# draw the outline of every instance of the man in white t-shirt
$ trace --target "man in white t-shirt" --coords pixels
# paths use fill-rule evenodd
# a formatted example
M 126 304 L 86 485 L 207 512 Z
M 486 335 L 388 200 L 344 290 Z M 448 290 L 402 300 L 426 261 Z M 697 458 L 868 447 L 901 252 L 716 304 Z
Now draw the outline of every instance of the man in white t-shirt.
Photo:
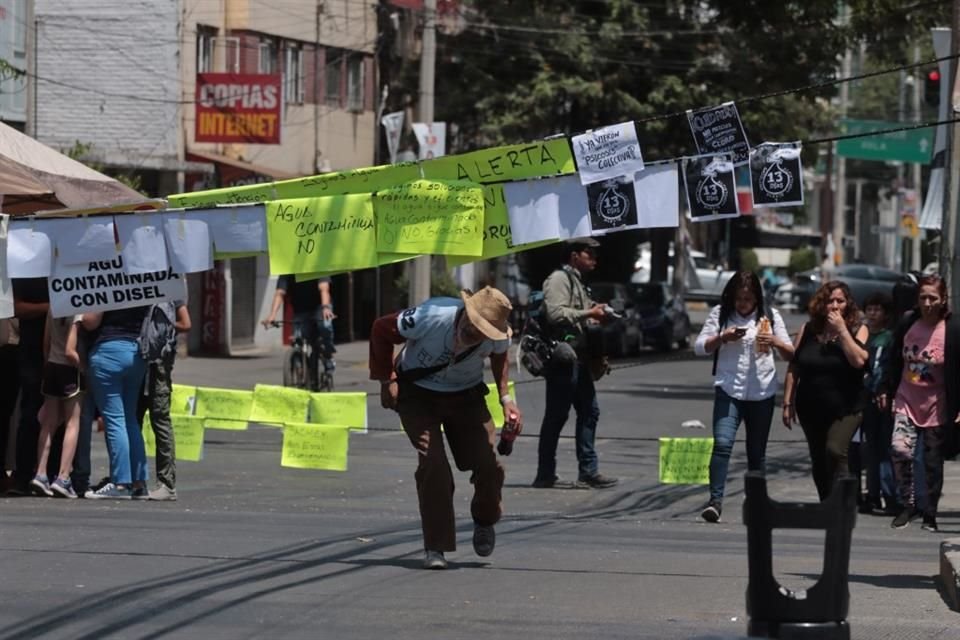
M 509 391 L 509 366 L 507 351 L 510 344 L 509 315 L 513 308 L 505 295 L 497 289 L 486 287 L 475 294 L 464 291 L 459 298 L 431 298 L 418 306 L 379 318 L 373 324 L 370 341 L 370 376 L 381 383 L 381 405 L 398 412 L 404 429 L 418 454 L 418 467 L 415 474 L 425 547 L 424 569 L 446 569 L 444 553 L 456 549 L 456 533 L 453 501 L 454 481 L 443 443 L 444 434 L 458 469 L 472 472 L 474 495 L 470 508 L 474 522 L 473 547 L 479 556 L 490 556 L 495 546 L 494 525 L 501 517 L 501 491 L 505 475 L 494 450 L 495 428 L 484 398 L 488 391 L 483 379 L 484 359 L 489 358 L 505 416 L 511 416 L 518 433 L 522 427 L 522 415 Z M 396 344 L 405 345 L 394 363 L 393 350 Z

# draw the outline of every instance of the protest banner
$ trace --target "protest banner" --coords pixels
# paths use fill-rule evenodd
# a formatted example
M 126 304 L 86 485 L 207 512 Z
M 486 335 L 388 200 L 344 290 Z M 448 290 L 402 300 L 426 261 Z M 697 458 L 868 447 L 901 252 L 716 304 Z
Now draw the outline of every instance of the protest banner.
M 713 438 L 670 438 L 664 437 L 659 439 L 659 482 L 666 484 L 709 484 L 709 465 L 713 447 Z
M 643 170 L 644 164 L 638 139 L 635 124 L 631 121 L 599 128 L 570 138 L 577 163 L 577 170 L 582 184 L 587 185 L 598 182 L 614 179 L 625 176 L 632 179 L 634 173 Z
M 377 224 L 377 250 L 390 253 L 422 253 L 479 256 L 483 249 L 484 198 L 479 185 L 463 182 L 417 180 L 397 187 L 380 191 L 373 197 Z
M 773 143 L 765 142 L 751 150 L 749 167 L 750 171 L 752 202 L 755 208 L 794 206 L 802 206 L 804 201 L 803 176 L 799 143 Z
M 125 273 L 122 256 L 118 256 L 112 260 L 92 262 L 80 265 L 65 265 L 56 260 L 52 275 L 48 280 L 50 306 L 53 317 L 64 317 L 80 313 L 137 307 L 161 302 L 186 299 L 186 287 L 184 277 L 170 268 L 163 271 L 131 274 Z
M 171 392 L 171 413 L 187 415 L 193 415 L 195 409 L 196 401 L 197 387 L 179 384 L 173 384 Z
M 574 173 L 575 166 L 568 141 L 564 137 L 527 144 L 521 144 L 498 147 L 423 161 L 421 165 L 424 178 L 434 180 L 466 180 L 476 183 L 489 183 Z
M 196 397 L 194 415 L 209 419 L 218 419 L 230 422 L 242 422 L 245 426 L 247 420 L 250 415 L 253 402 L 253 391 L 243 390 L 197 387 L 196 392 Z M 206 426 L 211 426 L 216 421 L 212 421 Z M 224 428 L 238 428 L 229 425 Z
M 495 382 L 488 385 L 488 393 L 485 398 L 487 408 L 490 413 L 496 428 L 499 429 L 504 425 L 505 418 L 500 400 L 500 394 Z M 516 400 L 516 395 L 514 382 L 508 382 L 508 389 L 511 396 Z
M 249 420 L 263 424 L 279 426 L 285 423 L 302 423 L 307 422 L 310 396 L 310 392 L 306 390 L 272 385 L 257 384 L 254 389 L 253 398 Z
M 592 183 L 586 186 L 588 200 L 591 235 L 601 235 L 609 232 L 637 228 L 639 223 L 636 189 L 632 175 L 612 178 L 598 182 Z
M 699 154 L 707 155 L 711 154 L 728 153 L 735 165 L 745 164 L 749 159 L 749 145 L 735 102 L 728 102 L 718 106 L 687 111 L 688 122 Z
M 694 222 L 703 222 L 739 216 L 739 205 L 736 193 L 734 165 L 726 155 L 711 156 L 708 155 L 685 159 L 684 181 L 690 220 Z
M 347 471 L 347 464 L 350 428 L 345 426 L 297 423 L 288 423 L 283 425 L 283 439 L 281 459 L 281 466 L 302 469 L 314 469 L 340 471 Z
M 339 425 L 344 425 L 361 432 L 366 432 L 368 427 L 367 408 L 367 398 L 365 393 L 361 392 L 344 393 L 340 392 L 310 393 L 309 412 L 309 422 L 318 424 Z
M 332 272 L 339 270 L 356 270 L 378 266 L 377 247 L 372 200 L 368 193 L 288 200 L 267 203 L 266 210 L 268 247 L 271 274 L 278 275 L 305 273 Z
M 262 74 L 198 73 L 196 88 L 196 120 L 195 141 L 200 142 L 262 144 L 280 144 L 281 118 L 281 74 Z
M 171 413 L 171 421 L 176 445 L 175 450 L 176 461 L 191 461 L 196 462 L 202 460 L 203 456 L 204 430 L 204 419 L 198 416 L 175 414 Z

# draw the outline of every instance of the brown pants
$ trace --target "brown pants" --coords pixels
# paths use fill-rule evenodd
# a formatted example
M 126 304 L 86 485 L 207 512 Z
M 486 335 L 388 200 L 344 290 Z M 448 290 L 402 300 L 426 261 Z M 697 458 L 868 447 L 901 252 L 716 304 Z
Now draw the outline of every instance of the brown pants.
M 414 385 L 401 385 L 398 410 L 403 428 L 418 453 L 418 466 L 415 474 L 425 549 L 446 552 L 456 549 L 456 531 L 453 501 L 454 479 L 445 451 L 442 434 L 445 434 L 457 468 L 462 471 L 471 471 L 474 494 L 471 504 L 471 513 L 475 524 L 494 525 L 501 517 L 501 491 L 504 480 L 504 471 L 494 451 L 494 425 L 484 400 L 486 388 L 482 386 L 458 393 L 441 393 L 429 391 Z

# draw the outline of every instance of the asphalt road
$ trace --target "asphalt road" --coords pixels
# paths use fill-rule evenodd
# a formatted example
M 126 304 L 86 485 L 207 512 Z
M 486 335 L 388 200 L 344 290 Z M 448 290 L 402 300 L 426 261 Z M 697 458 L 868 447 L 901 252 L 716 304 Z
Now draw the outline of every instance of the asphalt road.
M 712 399 L 709 360 L 676 353 L 619 364 L 614 374 L 600 382 L 601 422 L 598 445 L 602 472 L 622 478 L 611 490 L 533 489 L 538 424 L 543 411 L 543 383 L 520 379 L 517 393 L 529 424 L 507 461 L 506 516 L 498 527 L 497 551 L 490 558 L 476 558 L 470 544 L 468 477 L 457 473 L 460 546 L 445 573 L 420 570 L 421 542 L 413 478 L 415 457 L 394 415 L 380 409 L 370 397 L 370 433 L 351 436 L 349 469 L 345 474 L 280 468 L 280 431 L 257 425 L 244 432 L 207 431 L 204 461 L 180 464 L 177 503 L 113 503 L 22 498 L 0 500 L 0 638 L 312 638 L 409 640 L 475 638 L 734 638 L 745 632 L 746 534 L 740 520 L 745 454 L 741 444 L 734 452 L 723 522 L 710 526 L 697 518 L 706 498 L 706 487 L 660 485 L 657 480 L 657 437 L 707 434 L 679 426 L 689 418 L 709 423 Z M 948 609 L 935 582 L 940 539 L 960 533 L 960 470 L 950 462 L 939 536 L 912 527 L 893 532 L 886 517 L 859 517 L 850 561 L 851 623 L 854 638 L 958 638 L 957 614 Z M 785 500 L 815 500 L 802 435 L 775 423 L 768 452 L 771 496 Z M 181 383 L 249 388 L 254 383 L 280 381 L 278 356 L 225 360 L 190 358 L 178 363 L 174 378 Z M 822 568 L 822 532 L 776 531 L 774 569 L 783 584 L 794 589 L 809 587 Z M 337 382 L 343 389 L 374 390 L 365 379 L 363 344 L 341 348 Z M 572 437 L 562 438 L 559 453 L 559 474 L 569 478 L 576 473 Z M 96 437 L 94 467 L 107 468 L 103 441 Z

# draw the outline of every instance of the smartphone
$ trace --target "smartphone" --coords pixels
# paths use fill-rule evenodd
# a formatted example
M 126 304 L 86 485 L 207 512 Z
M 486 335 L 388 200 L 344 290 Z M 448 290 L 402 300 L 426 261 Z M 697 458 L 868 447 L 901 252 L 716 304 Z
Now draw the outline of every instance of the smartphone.
M 742 337 L 746 334 L 747 330 L 746 328 L 742 327 L 737 327 L 735 330 L 735 334 Z

